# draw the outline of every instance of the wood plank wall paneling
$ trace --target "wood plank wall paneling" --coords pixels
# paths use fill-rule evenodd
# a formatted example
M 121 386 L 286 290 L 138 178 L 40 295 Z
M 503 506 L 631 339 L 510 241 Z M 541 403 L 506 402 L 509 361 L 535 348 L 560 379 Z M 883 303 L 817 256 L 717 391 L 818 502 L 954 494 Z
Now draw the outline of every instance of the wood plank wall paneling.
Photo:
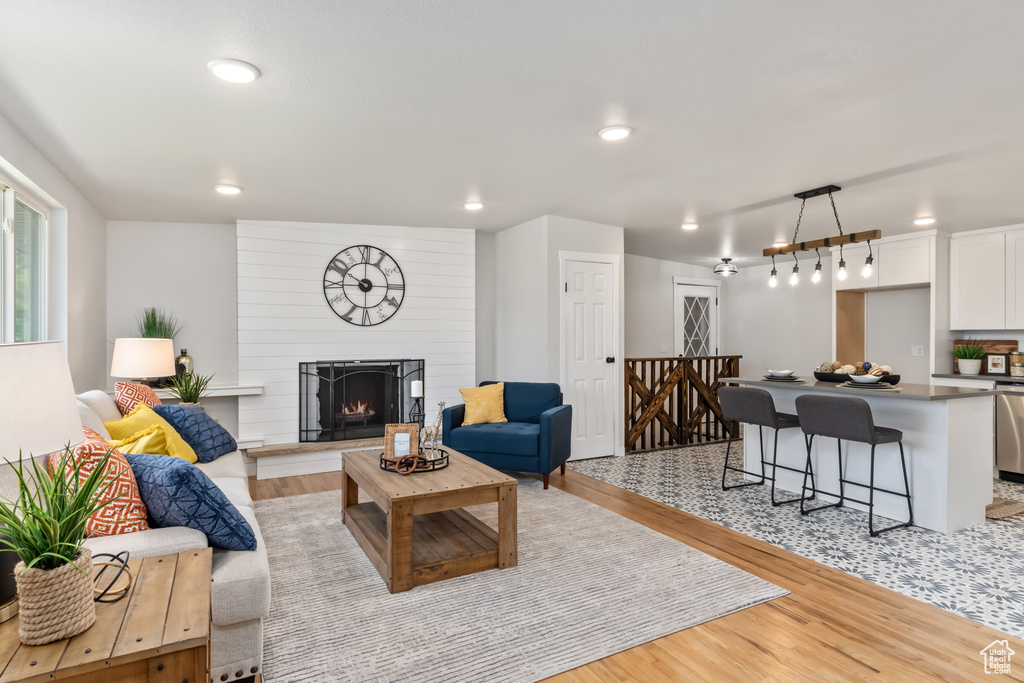
M 425 411 L 429 422 L 434 417 L 437 402 L 444 399 L 450 406 L 462 402 L 457 389 L 475 384 L 475 236 L 472 230 L 412 227 L 253 221 L 237 222 L 239 365 L 239 382 L 263 384 L 264 394 L 239 399 L 239 430 L 241 438 L 262 438 L 267 445 L 298 441 L 298 364 L 305 361 L 355 359 L 423 358 L 425 362 Z M 348 324 L 335 315 L 324 299 L 322 284 L 324 270 L 335 253 L 356 244 L 370 244 L 388 252 L 400 263 L 406 282 L 406 296 L 398 313 L 380 326 L 362 328 Z

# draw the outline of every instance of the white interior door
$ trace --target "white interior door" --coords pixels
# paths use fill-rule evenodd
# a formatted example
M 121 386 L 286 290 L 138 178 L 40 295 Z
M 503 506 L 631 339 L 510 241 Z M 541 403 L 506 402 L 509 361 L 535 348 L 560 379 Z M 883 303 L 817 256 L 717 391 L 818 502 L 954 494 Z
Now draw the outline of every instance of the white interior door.
M 711 356 L 718 355 L 718 288 L 713 286 L 676 284 L 674 293 L 675 355 L 680 356 Z
M 615 453 L 615 420 L 618 415 L 615 391 L 618 362 L 616 348 L 616 332 L 615 269 L 612 264 L 577 261 L 564 261 L 564 272 L 566 280 L 563 313 L 563 367 L 565 380 L 563 390 L 565 401 L 573 406 L 572 459 L 608 456 Z

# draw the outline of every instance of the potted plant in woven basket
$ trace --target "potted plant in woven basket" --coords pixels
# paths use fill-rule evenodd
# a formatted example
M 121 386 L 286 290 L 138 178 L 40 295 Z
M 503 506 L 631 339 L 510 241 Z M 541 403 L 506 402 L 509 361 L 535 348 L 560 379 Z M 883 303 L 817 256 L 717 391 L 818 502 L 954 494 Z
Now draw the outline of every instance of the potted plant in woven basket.
M 214 375 L 204 376 L 189 371 L 169 378 L 168 390 L 177 397 L 182 405 L 199 405 L 200 400 L 207 395 L 207 388 Z
M 95 622 L 95 613 L 91 551 L 83 546 L 86 520 L 112 501 L 97 502 L 114 480 L 103 481 L 109 451 L 85 477 L 81 476 L 81 461 L 75 461 L 71 449 L 66 449 L 51 474 L 33 458 L 10 463 L 18 478 L 19 494 L 16 502 L 0 498 L 0 529 L 9 540 L 0 539 L 4 546 L 0 551 L 16 552 L 20 559 L 15 569 L 20 615 L 19 637 L 24 645 L 40 645 L 70 637 L 84 631 Z

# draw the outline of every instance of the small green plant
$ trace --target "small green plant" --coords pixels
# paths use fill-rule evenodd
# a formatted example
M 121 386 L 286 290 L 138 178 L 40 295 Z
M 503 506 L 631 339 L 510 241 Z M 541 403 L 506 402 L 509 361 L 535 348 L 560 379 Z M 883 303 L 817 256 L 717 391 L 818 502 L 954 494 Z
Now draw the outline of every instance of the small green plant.
M 198 403 L 207 393 L 207 388 L 214 375 L 205 376 L 197 374 L 193 372 L 188 372 L 169 378 L 168 389 L 183 403 Z
M 182 328 L 177 318 L 161 309 L 151 307 L 143 309 L 137 318 L 138 337 L 145 338 L 172 339 Z
M 87 519 L 114 500 L 99 502 L 101 497 L 115 480 L 104 482 L 105 468 L 110 456 L 109 450 L 84 480 L 80 479 L 82 460 L 76 461 L 70 448 L 66 448 L 54 472 L 50 473 L 33 458 L 29 458 L 30 469 L 20 455 L 17 463 L 9 463 L 18 478 L 19 492 L 17 502 L 0 498 L 0 529 L 10 540 L 0 539 L 2 552 L 15 552 L 28 568 L 51 570 L 75 561 L 84 541 Z
M 985 348 L 985 340 L 972 339 L 965 340 L 960 344 L 954 345 L 953 353 L 956 358 L 962 360 L 979 360 L 984 358 L 987 352 Z

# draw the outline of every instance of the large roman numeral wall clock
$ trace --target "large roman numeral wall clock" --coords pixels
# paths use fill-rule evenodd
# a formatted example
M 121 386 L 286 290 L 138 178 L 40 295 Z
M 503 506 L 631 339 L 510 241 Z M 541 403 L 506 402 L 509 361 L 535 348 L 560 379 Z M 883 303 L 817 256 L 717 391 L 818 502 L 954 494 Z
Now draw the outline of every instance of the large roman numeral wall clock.
M 328 303 L 336 315 L 350 324 L 361 326 L 372 326 L 385 322 L 398 311 L 404 298 L 405 284 L 403 273 L 397 262 L 385 251 L 369 245 L 356 245 L 344 249 L 333 258 L 325 270 L 323 288 Z

